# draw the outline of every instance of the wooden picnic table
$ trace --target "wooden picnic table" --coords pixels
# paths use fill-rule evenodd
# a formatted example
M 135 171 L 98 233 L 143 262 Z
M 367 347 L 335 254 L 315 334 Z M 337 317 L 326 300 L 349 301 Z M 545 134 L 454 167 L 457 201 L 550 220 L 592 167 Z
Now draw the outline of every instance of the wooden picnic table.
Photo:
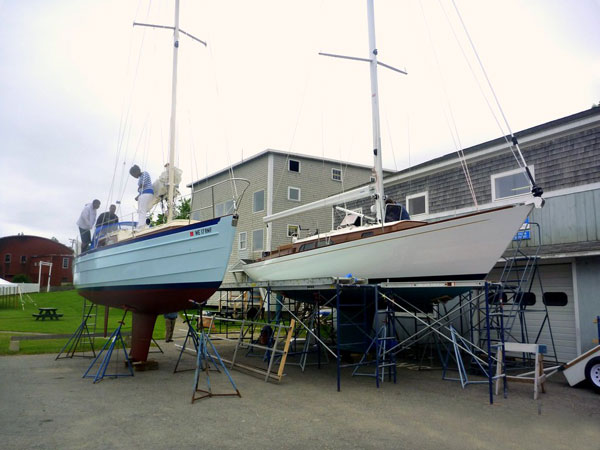
M 36 318 L 36 321 L 40 319 L 41 318 L 43 322 L 47 317 L 51 320 L 58 320 L 61 316 L 62 318 L 63 314 L 58 314 L 57 312 L 57 308 L 53 307 L 39 307 L 39 312 L 36 314 L 32 314 L 32 316 Z

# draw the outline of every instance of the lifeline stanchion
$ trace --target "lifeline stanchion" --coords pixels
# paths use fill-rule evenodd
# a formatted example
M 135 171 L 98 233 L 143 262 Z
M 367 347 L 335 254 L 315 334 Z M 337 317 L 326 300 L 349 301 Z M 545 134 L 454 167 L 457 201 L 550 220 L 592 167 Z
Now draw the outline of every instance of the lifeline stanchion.
M 133 368 L 127 353 L 126 347 L 121 333 L 121 329 L 124 323 L 124 320 L 128 310 L 126 309 L 121 320 L 118 327 L 111 335 L 96 357 L 92 362 L 83 376 L 83 378 L 94 378 L 94 383 L 95 383 L 101 380 L 106 376 L 110 376 L 115 378 L 119 377 L 134 376 Z M 115 347 L 116 343 L 120 343 L 122 347 L 129 372 L 129 374 L 106 374 L 106 371 Z M 106 352 L 95 375 L 87 375 L 105 351 L 106 349 Z

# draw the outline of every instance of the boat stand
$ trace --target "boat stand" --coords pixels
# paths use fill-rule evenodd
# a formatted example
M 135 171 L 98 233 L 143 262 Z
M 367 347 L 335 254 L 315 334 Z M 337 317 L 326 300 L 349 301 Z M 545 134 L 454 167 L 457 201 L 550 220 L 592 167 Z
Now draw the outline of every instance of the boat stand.
M 164 352 L 158 343 L 154 338 L 152 338 L 152 342 L 156 345 L 157 349 L 156 351 L 149 351 L 149 353 L 164 353 Z
M 92 309 L 97 306 L 91 303 L 89 307 L 84 313 L 84 316 L 82 322 L 60 351 L 54 360 L 65 358 L 72 358 L 75 356 L 91 358 L 97 357 L 94 347 L 92 337 L 87 322 L 92 315 Z M 92 356 L 85 355 L 85 350 L 83 355 L 75 355 L 81 344 L 85 345 L 87 339 L 93 354 Z
M 194 350 L 189 350 L 198 353 L 199 349 L 200 341 L 200 337 L 197 331 L 194 327 L 192 318 L 188 315 L 187 310 L 184 310 L 185 322 L 188 327 L 188 331 L 181 348 L 177 362 L 174 369 L 173 373 L 176 373 L 183 355 L 187 348 L 188 343 L 192 343 L 194 347 Z M 192 370 L 194 369 L 183 369 L 179 372 L 185 371 Z
M 320 336 L 321 318 L 320 304 L 316 302 L 314 309 L 310 314 L 307 323 L 307 324 L 312 333 L 306 333 L 306 335 L 303 346 L 301 351 L 290 352 L 289 356 L 301 355 L 298 363 L 289 362 L 290 365 L 298 365 L 301 369 L 303 373 L 307 365 L 316 365 L 320 368 L 322 364 L 321 360 L 321 356 L 324 356 L 325 360 L 325 364 L 329 364 L 329 357 L 320 344 L 313 336 Z M 317 362 L 308 362 L 309 355 L 315 353 L 317 357 Z M 296 332 L 296 334 L 303 329 L 299 327 Z M 297 338 L 294 342 L 294 346 L 297 342 Z
M 196 363 L 194 389 L 192 396 L 191 403 L 204 398 L 219 396 L 233 396 L 242 397 L 236 385 L 224 363 L 208 335 L 202 329 L 201 333 L 197 334 L 198 338 L 197 356 Z M 222 369 L 235 391 L 230 393 L 213 393 L 212 390 L 209 373 L 211 369 L 210 362 L 214 365 L 216 371 L 220 373 Z M 205 372 L 207 389 L 205 390 L 198 388 L 200 375 L 200 371 Z M 212 353 L 209 352 L 209 346 Z
M 133 368 L 127 352 L 125 344 L 122 336 L 121 329 L 124 323 L 124 320 L 128 310 L 125 310 L 124 314 L 116 330 L 111 335 L 96 357 L 92 362 L 83 376 L 83 378 L 94 378 L 94 383 L 102 380 L 106 375 L 114 378 L 121 377 L 134 376 Z M 129 374 L 122 374 L 116 373 L 107 375 L 106 372 L 115 348 L 116 344 L 120 344 L 123 350 Z M 106 351 L 100 363 L 98 370 L 95 375 L 87 375 L 105 351 Z
M 460 381 L 462 388 L 470 384 L 489 384 L 489 373 L 493 373 L 493 368 L 487 369 L 483 365 L 477 358 L 473 358 L 473 360 L 477 365 L 482 374 L 488 379 L 484 380 L 469 380 L 468 376 L 468 372 L 466 369 L 460 352 L 462 348 L 467 348 L 472 356 L 473 349 L 471 343 L 461 336 L 451 324 L 450 329 L 452 342 L 452 346 L 448 348 L 446 356 L 440 356 L 443 368 L 442 375 L 442 380 L 453 381 Z M 449 366 L 449 362 L 451 358 L 456 362 L 459 378 L 448 377 L 447 374 Z M 459 346 L 459 341 L 463 345 Z M 496 377 L 491 378 L 496 379 Z
M 397 377 L 397 369 L 395 353 L 387 351 L 389 348 L 393 348 L 397 343 L 394 325 L 394 312 L 388 307 L 383 313 L 385 316 L 385 321 L 372 339 L 352 373 L 353 376 L 367 376 L 376 378 L 376 387 L 380 388 L 380 382 L 385 381 L 385 376 L 387 371 L 388 379 L 396 383 Z M 370 373 L 366 372 L 359 372 L 362 366 L 367 366 L 375 364 L 375 371 Z M 373 350 L 375 356 L 375 360 L 369 360 L 369 356 Z M 378 315 L 383 312 L 377 312 Z

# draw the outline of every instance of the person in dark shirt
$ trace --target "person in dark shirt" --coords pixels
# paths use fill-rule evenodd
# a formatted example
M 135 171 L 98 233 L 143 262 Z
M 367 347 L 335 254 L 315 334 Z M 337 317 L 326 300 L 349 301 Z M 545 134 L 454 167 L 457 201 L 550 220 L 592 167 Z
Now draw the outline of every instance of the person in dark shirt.
M 111 233 L 117 229 L 117 224 L 119 220 L 117 215 L 115 213 L 117 207 L 113 204 L 109 206 L 109 211 L 102 213 L 98 218 L 96 222 L 96 232 L 95 239 L 98 240 L 98 246 L 106 245 L 107 243 L 105 238 L 107 234 Z
M 391 198 L 387 198 L 385 202 L 386 206 L 385 222 L 392 222 L 400 220 L 410 220 L 410 216 L 406 210 L 403 206 L 394 202 Z
M 101 214 L 98 218 L 96 222 L 96 227 L 98 227 L 115 223 L 118 223 L 119 220 L 117 215 L 115 213 L 117 207 L 113 204 L 109 206 L 109 211 Z

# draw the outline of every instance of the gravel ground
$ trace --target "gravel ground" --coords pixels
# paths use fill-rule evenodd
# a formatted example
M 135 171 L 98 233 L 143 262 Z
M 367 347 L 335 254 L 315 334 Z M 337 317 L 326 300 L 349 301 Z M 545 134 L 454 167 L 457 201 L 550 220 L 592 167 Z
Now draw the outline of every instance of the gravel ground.
M 386 382 L 377 390 L 373 377 L 351 377 L 351 369 L 343 370 L 341 392 L 337 392 L 335 363 L 319 369 L 311 365 L 303 374 L 297 366 L 288 365 L 282 383 L 267 383 L 255 376 L 237 371 L 231 372 L 243 397 L 213 397 L 191 403 L 195 371 L 172 372 L 179 353 L 173 343 L 160 343 L 165 352 L 150 355 L 160 364 L 158 370 L 136 372 L 135 377 L 107 378 L 96 384 L 82 376 L 91 361 L 83 358 L 54 360 L 55 355 L 15 356 L 0 357 L 0 447 L 7 449 L 123 449 L 254 448 L 435 449 L 494 449 L 600 449 L 600 396 L 585 388 L 570 388 L 560 373 L 547 382 L 547 392 L 534 402 L 531 385 L 511 384 L 508 398 L 496 397 L 493 405 L 489 405 L 487 385 L 471 385 L 462 390 L 460 383 L 441 380 L 441 372 L 399 369 L 397 383 Z M 232 392 L 223 374 L 211 373 L 214 392 Z M 232 344 L 219 342 L 218 347 L 225 357 L 232 353 Z M 191 356 L 183 356 L 182 368 L 193 368 L 196 360 Z M 252 365 L 260 365 L 261 358 L 248 358 Z M 123 357 L 120 353 L 119 370 L 123 367 Z

